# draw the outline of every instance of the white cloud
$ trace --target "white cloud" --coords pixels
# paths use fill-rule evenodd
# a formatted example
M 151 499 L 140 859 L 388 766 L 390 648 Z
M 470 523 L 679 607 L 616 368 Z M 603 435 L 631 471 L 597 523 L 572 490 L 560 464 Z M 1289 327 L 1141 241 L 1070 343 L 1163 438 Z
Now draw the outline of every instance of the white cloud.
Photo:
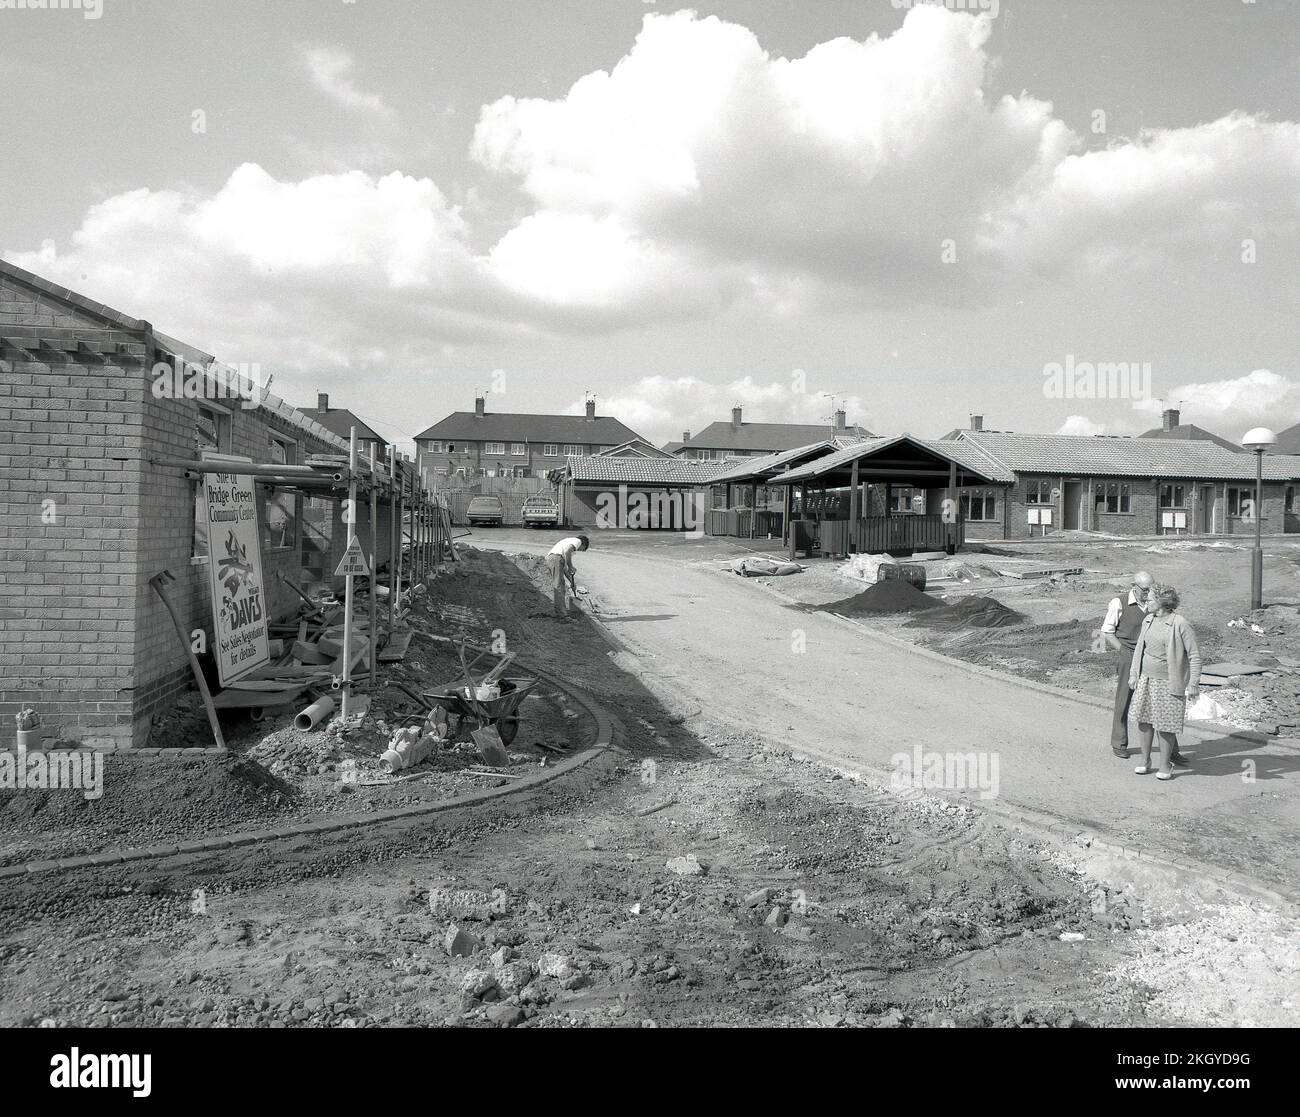
M 389 110 L 380 95 L 361 90 L 353 80 L 354 61 L 350 53 L 340 47 L 304 44 L 297 45 L 298 53 L 315 87 L 345 108 L 387 116 Z
M 683 430 L 698 434 L 713 421 L 730 421 L 732 406 L 741 406 L 744 422 L 824 424 L 830 434 L 831 400 L 817 392 L 800 388 L 805 378 L 792 375 L 788 382 L 776 381 L 761 384 L 750 375 L 716 383 L 696 376 L 647 376 L 597 403 L 599 413 L 616 415 L 622 422 L 658 444 L 671 440 L 680 440 Z M 845 409 L 848 423 L 870 427 L 863 402 L 858 396 L 839 397 L 836 406 Z M 581 400 L 571 403 L 566 413 L 581 414 L 584 405 Z
M 1282 430 L 1300 419 L 1300 382 L 1265 369 L 1258 369 L 1239 377 L 1212 381 L 1187 383 L 1168 389 L 1163 401 L 1153 400 L 1132 404 L 1135 410 L 1159 414 L 1164 406 L 1181 410 L 1180 422 L 1195 422 L 1231 439 L 1241 432 L 1235 430 L 1236 426 L 1256 425 L 1262 418 Z
M 894 35 L 824 42 L 796 60 L 771 56 L 745 27 L 687 12 L 647 15 L 632 50 L 610 70 L 587 74 L 559 100 L 502 98 L 482 110 L 471 150 L 484 168 L 516 177 L 539 224 L 590 221 L 637 250 L 611 253 L 608 240 L 576 237 L 568 269 L 603 274 L 611 298 L 653 303 L 662 296 L 661 269 L 643 266 L 645 260 L 669 261 L 698 294 L 711 283 L 718 300 L 782 288 L 794 277 L 816 278 L 800 288 L 803 303 L 900 301 L 963 302 L 993 298 L 1004 282 L 1034 274 L 1157 266 L 1239 243 L 1243 230 L 1270 238 L 1270 252 L 1295 244 L 1300 218 L 1300 126 L 1238 114 L 1192 128 L 1149 132 L 1100 152 L 1084 152 L 1082 140 L 1033 95 L 988 99 L 990 20 L 930 5 L 913 7 Z M 512 255 L 508 271 L 515 289 L 544 297 L 550 276 Z M 941 261 L 943 242 L 952 241 L 956 263 Z
M 1054 433 L 1060 435 L 1072 435 L 1093 436 L 1107 433 L 1105 425 L 1081 415 L 1070 415 Z

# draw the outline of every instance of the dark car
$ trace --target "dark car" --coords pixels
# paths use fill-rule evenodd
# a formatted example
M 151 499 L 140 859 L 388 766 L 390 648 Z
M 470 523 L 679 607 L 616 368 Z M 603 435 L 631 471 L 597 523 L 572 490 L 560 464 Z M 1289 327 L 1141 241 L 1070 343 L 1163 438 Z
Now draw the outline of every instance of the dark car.
M 477 496 L 471 499 L 466 514 L 466 519 L 469 524 L 490 525 L 500 526 L 504 519 L 504 509 L 501 499 L 496 496 Z

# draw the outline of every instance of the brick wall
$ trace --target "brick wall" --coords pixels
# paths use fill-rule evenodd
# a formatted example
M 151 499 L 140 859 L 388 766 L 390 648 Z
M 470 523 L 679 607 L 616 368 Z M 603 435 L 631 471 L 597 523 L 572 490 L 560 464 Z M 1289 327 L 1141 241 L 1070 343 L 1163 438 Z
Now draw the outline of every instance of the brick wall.
M 185 479 L 182 468 L 150 464 L 150 458 L 195 459 L 199 400 L 158 398 L 152 392 L 152 365 L 161 358 L 150 327 L 39 281 L 31 285 L 0 271 L 0 472 L 0 746 L 10 743 L 14 713 L 23 705 L 35 706 L 51 732 L 90 744 L 141 745 L 153 712 L 193 684 L 189 666 L 171 619 L 148 579 L 166 569 L 176 576 L 171 591 L 186 633 L 201 629 L 212 639 L 207 563 L 193 558 L 196 483 Z M 226 451 L 269 463 L 272 432 L 294 438 L 298 463 L 311 454 L 341 454 L 340 448 L 269 408 L 243 409 L 236 398 L 228 402 Z M 274 618 L 295 613 L 301 600 L 276 578 L 277 572 L 305 584 L 302 543 L 304 494 L 299 496 L 298 535 L 292 547 L 262 550 L 268 608 Z M 322 532 L 327 582 L 347 543 L 340 504 L 347 491 L 313 490 L 330 499 Z M 381 503 L 376 551 L 381 564 L 389 555 L 388 508 Z M 358 508 L 358 533 L 370 536 L 368 498 Z M 269 490 L 258 485 L 260 510 Z

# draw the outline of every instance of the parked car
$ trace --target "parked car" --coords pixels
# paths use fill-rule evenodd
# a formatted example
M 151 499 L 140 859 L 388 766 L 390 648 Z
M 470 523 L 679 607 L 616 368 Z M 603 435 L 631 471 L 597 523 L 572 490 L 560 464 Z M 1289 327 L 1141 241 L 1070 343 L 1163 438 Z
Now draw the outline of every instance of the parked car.
M 504 519 L 504 508 L 501 500 L 498 496 L 485 495 L 473 497 L 470 502 L 466 514 L 466 519 L 469 524 L 488 524 L 500 526 Z
M 527 496 L 522 505 L 522 521 L 527 526 L 557 526 L 559 522 L 559 507 L 557 501 L 551 496 L 541 493 Z

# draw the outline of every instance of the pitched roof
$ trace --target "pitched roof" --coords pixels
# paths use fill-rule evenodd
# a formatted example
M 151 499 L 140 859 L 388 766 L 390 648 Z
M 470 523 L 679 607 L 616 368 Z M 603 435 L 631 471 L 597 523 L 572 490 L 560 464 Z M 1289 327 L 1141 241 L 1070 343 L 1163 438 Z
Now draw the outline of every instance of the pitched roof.
M 671 456 L 641 439 L 637 438 L 615 447 L 599 452 L 601 456 L 626 456 L 650 458 L 663 458 Z
M 1209 441 L 1061 435 L 1031 435 L 1008 432 L 962 431 L 955 443 L 969 442 L 985 451 L 1004 467 L 1015 472 L 1061 473 L 1194 479 L 1251 480 L 1256 475 L 1253 455 L 1234 452 Z M 1283 455 L 1264 455 L 1263 474 L 1267 480 L 1284 480 L 1299 476 L 1295 471 L 1300 458 L 1289 459 Z
M 875 437 L 861 426 L 851 426 L 842 431 L 832 431 L 828 424 L 795 424 L 742 422 L 738 426 L 726 421 L 716 421 L 678 447 L 688 449 L 760 450 L 773 452 L 805 446 L 834 436 Z
M 583 415 L 562 415 L 489 412 L 479 417 L 473 412 L 454 412 L 414 437 L 418 440 L 489 441 L 618 446 L 641 437 L 615 418 L 602 415 L 589 420 Z
M 771 482 L 775 484 L 809 480 L 851 467 L 853 461 L 867 459 L 885 449 L 904 443 L 909 443 L 923 448 L 941 459 L 954 461 L 958 467 L 976 475 L 988 482 L 1012 482 L 1015 474 L 978 448 L 953 441 L 920 439 L 905 434 L 889 438 L 873 438 L 814 459 L 792 470 L 775 475 Z
M 669 455 L 673 455 L 683 447 L 684 443 L 680 441 L 671 441 L 666 443 L 660 448 L 662 452 Z
M 1228 450 L 1238 453 L 1247 453 L 1244 448 L 1194 424 L 1181 424 L 1171 429 L 1155 428 L 1142 433 L 1137 437 L 1176 440 L 1210 441 Z
M 326 411 L 322 411 L 318 408 L 298 408 L 301 413 L 345 440 L 350 439 L 350 427 L 356 426 L 358 441 L 375 441 L 383 445 L 388 445 L 386 440 L 348 409 L 331 407 Z
M 792 467 L 808 459 L 823 456 L 842 448 L 835 440 L 825 439 L 812 444 L 754 458 L 747 458 L 735 463 L 729 469 L 712 478 L 714 483 L 730 482 L 742 480 L 759 480 L 785 468 L 788 464 Z
M 691 486 L 709 483 L 715 476 L 736 463 L 732 461 L 696 461 L 670 457 L 654 458 L 621 457 L 605 455 L 569 456 L 568 469 L 572 480 L 582 482 L 622 483 L 682 486 Z

